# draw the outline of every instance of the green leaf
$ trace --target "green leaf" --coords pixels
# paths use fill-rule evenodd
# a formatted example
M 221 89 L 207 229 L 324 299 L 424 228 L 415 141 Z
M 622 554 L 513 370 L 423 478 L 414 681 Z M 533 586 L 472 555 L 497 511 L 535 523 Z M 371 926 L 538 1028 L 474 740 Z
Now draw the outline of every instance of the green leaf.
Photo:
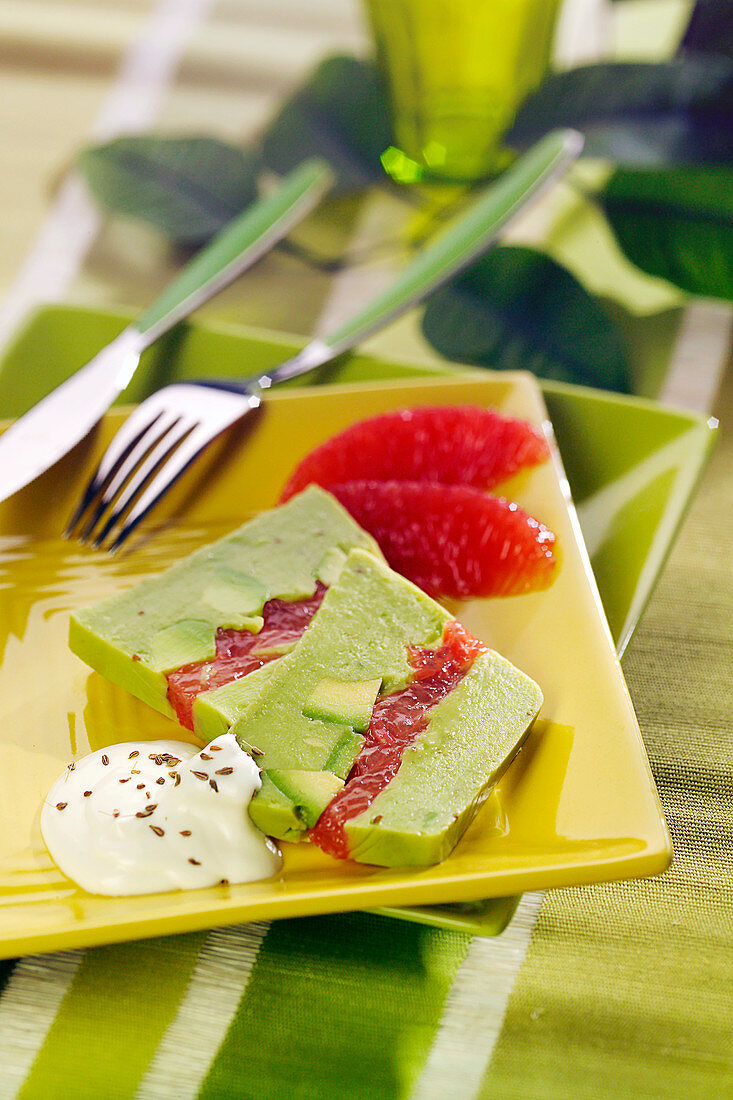
M 498 369 L 529 370 L 539 376 L 625 392 L 629 389 L 626 356 L 619 337 L 607 314 L 569 272 L 545 255 L 526 247 L 506 246 L 492 250 L 453 283 L 430 297 L 422 321 L 423 334 L 433 347 L 448 358 Z
M 381 155 L 390 144 L 391 134 L 384 94 L 375 66 L 352 57 L 331 57 L 319 64 L 306 83 L 283 105 L 262 135 L 261 141 L 264 159 L 276 171 L 284 174 L 305 158 L 314 155 L 327 159 L 336 172 L 340 189 L 359 189 L 375 182 L 386 182 L 387 178 L 381 163 Z
M 697 0 L 692 11 L 688 24 L 680 44 L 680 50 L 701 53 L 715 53 L 733 57 L 733 3 L 729 0 Z
M 208 239 L 255 199 L 261 162 L 257 154 L 241 150 L 211 137 L 175 137 L 141 136 L 123 138 L 86 150 L 81 154 L 79 165 L 95 198 L 106 210 L 143 219 L 153 224 L 174 242 L 192 244 Z
M 585 153 L 630 165 L 662 167 L 682 163 L 725 163 L 731 160 L 731 133 L 733 129 L 733 62 L 726 57 L 686 55 L 664 63 L 607 63 L 581 67 L 550 76 L 539 89 L 525 100 L 506 139 L 512 145 L 523 148 L 553 128 L 569 126 L 583 131 L 586 137 Z
M 631 261 L 650 274 L 664 278 L 693 294 L 733 299 L 733 168 L 696 166 L 678 170 L 633 171 L 623 170 L 616 171 L 597 197 L 611 224 L 621 247 Z

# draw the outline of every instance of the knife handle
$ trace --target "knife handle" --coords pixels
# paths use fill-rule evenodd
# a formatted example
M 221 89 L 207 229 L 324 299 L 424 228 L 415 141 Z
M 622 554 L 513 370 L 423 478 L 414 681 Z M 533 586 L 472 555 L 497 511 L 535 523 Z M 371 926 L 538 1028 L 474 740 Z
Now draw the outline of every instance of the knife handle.
M 132 326 L 143 336 L 145 348 L 212 297 L 263 256 L 315 207 L 334 183 L 334 175 L 327 162 L 314 158 L 306 161 L 287 175 L 275 192 L 259 200 L 229 222 L 213 240 L 199 251 L 181 273 L 164 291 L 157 300 L 142 313 Z

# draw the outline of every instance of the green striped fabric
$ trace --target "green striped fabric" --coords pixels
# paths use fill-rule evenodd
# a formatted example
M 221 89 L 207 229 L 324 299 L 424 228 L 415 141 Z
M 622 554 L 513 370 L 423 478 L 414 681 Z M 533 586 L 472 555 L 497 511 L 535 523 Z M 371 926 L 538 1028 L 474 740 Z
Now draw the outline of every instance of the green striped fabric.
M 238 1079 L 257 1096 L 272 1098 L 295 1094 L 304 1098 L 336 1095 L 348 1085 L 348 1096 L 361 1099 L 407 1095 L 426 1055 L 450 986 L 469 939 L 364 913 L 298 921 L 286 921 L 273 925 L 253 971 L 247 993 L 227 1035 L 212 1064 L 199 1095 L 207 1100 L 227 1096 L 233 1079 Z M 241 1073 L 246 1061 L 247 1086 Z
M 27 1099 L 48 1097 L 59 1080 L 73 1081 L 76 1097 L 128 1096 L 133 1094 L 174 1015 L 187 986 L 205 935 L 200 933 L 176 939 L 156 939 L 105 947 L 87 951 L 53 1022 L 20 1095 Z M 119 1051 L 125 1051 L 124 1061 L 119 1058 Z M 118 1052 L 111 1063 L 110 1052 Z M 104 1010 L 113 1004 L 115 1011 Z M 111 1066 L 115 1071 L 110 1083 Z

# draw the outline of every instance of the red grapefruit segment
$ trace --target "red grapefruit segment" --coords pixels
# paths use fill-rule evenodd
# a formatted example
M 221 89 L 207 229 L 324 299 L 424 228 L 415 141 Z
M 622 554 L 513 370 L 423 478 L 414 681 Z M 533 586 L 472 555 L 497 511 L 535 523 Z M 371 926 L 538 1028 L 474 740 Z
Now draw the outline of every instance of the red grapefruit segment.
M 409 647 L 409 657 L 413 672 L 410 683 L 402 690 L 376 701 L 364 742 L 345 786 L 328 805 L 311 834 L 311 839 L 325 851 L 339 858 L 348 858 L 349 854 L 345 828 L 346 823 L 364 811 L 398 771 L 405 750 L 428 725 L 432 708 L 452 691 L 469 670 L 474 660 L 486 647 L 456 621 L 446 623 L 441 646 L 434 650 L 418 647 Z
M 194 700 L 199 694 L 231 683 L 276 658 L 280 654 L 266 651 L 296 642 L 306 629 L 323 599 L 326 589 L 319 581 L 314 595 L 308 599 L 293 601 L 274 599 L 266 602 L 263 609 L 264 624 L 259 633 L 230 629 L 219 629 L 216 638 L 216 656 L 210 661 L 189 664 L 168 674 L 168 697 L 180 723 L 189 729 L 193 729 L 192 709 Z
M 377 540 L 389 564 L 432 596 L 460 598 L 516 595 L 547 587 L 552 582 L 556 565 L 553 533 L 516 504 L 469 487 L 421 482 L 359 480 L 331 486 L 329 491 L 345 506 L 355 520 Z
M 489 489 L 521 469 L 543 463 L 549 456 L 547 443 L 538 430 L 528 423 L 502 415 L 494 410 L 470 406 L 437 406 L 395 411 L 361 421 L 323 443 L 301 461 L 283 490 L 281 502 L 313 482 L 325 488 L 348 481 L 368 479 L 377 481 L 392 480 L 423 481 L 468 485 L 481 489 Z

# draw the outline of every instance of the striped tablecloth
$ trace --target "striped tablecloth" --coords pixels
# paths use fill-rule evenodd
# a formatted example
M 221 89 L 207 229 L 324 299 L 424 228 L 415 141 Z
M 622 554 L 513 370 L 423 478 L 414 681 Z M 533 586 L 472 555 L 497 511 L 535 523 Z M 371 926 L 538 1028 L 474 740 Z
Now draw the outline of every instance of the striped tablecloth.
M 658 879 L 525 896 L 507 932 L 484 940 L 362 913 L 256 925 L 0 963 L 0 1098 L 214 1097 L 383 1098 L 704 1097 L 731 1090 L 731 824 L 733 820 L 731 730 L 731 469 L 733 392 L 730 371 L 714 407 L 723 424 L 722 440 L 624 665 L 675 846 L 673 867 Z M 145 229 L 103 222 L 90 206 L 76 178 L 63 174 L 75 150 L 90 138 L 154 125 L 241 138 L 263 122 L 281 97 L 326 52 L 366 48 L 355 0 L 160 0 L 23 0 L 0 0 L 0 60 L 3 233 L 0 239 L 0 339 L 6 339 L 33 304 L 44 299 L 141 305 L 170 274 L 173 262 L 161 242 Z M 245 289 L 235 288 L 213 308 L 229 319 L 306 332 L 346 309 L 380 271 L 304 278 L 287 256 L 273 255 L 262 264 Z M 726 345 L 727 313 L 716 305 L 692 304 L 672 361 L 667 395 L 704 407 L 717 389 Z M 607 41 L 649 49 L 639 31 L 643 0 L 607 5 L 582 2 L 609 21 L 604 38 L 582 37 L 597 51 Z M 651 311 L 681 301 L 671 288 L 646 279 L 630 293 Z M 409 319 L 374 344 L 415 352 L 415 327 Z M 655 0 L 670 35 L 683 23 L 686 4 Z M 352 241 L 378 215 L 366 204 L 350 231 Z

